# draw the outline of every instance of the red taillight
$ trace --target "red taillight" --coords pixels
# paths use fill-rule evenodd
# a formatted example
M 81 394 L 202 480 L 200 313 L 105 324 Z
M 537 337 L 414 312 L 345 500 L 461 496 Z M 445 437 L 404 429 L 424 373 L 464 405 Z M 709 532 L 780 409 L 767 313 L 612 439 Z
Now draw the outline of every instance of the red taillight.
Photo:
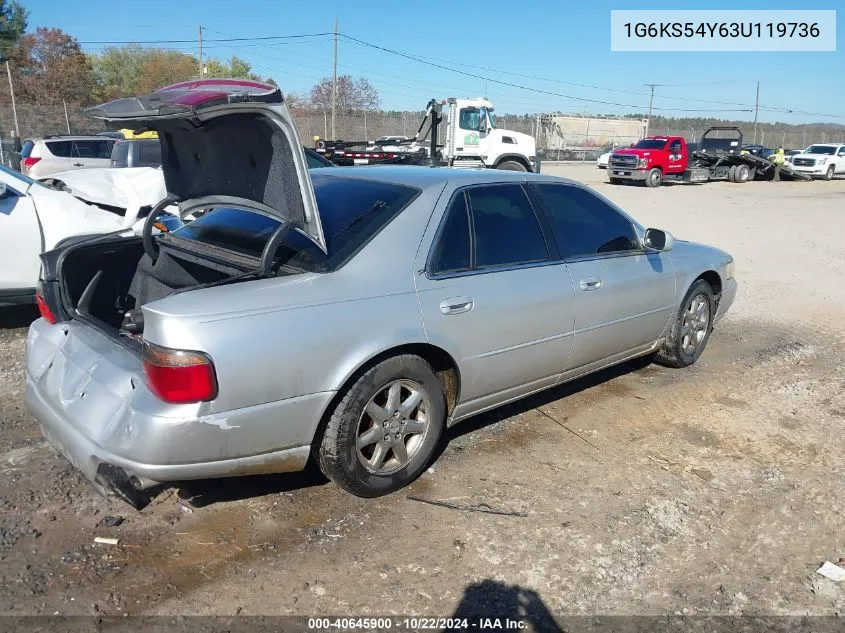
M 177 404 L 191 403 L 212 400 L 217 394 L 217 383 L 214 367 L 210 358 L 200 352 L 169 349 L 144 342 L 143 351 L 143 364 L 147 385 L 154 394 L 165 402 Z
M 36 292 L 35 299 L 40 315 L 51 324 L 56 324 L 56 318 L 47 304 L 41 288 L 39 287 Z
M 41 160 L 41 158 L 39 157 L 28 157 L 23 160 L 23 164 L 24 168 L 28 169 L 35 165 L 35 164 Z

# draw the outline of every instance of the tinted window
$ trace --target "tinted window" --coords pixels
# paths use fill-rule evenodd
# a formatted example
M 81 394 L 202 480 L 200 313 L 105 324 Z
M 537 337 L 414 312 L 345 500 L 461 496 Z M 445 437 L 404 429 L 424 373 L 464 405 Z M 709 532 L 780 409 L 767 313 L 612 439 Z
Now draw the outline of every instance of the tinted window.
M 277 251 L 277 259 L 280 263 L 314 272 L 327 272 L 337 269 L 361 246 L 391 221 L 419 193 L 416 189 L 392 184 L 347 178 L 337 178 L 314 175 L 312 179 L 327 245 L 328 255 L 324 254 L 310 239 L 297 232 L 289 233 Z M 173 236 L 219 246 L 248 255 L 259 257 L 268 239 L 280 224 L 277 220 L 240 209 L 220 208 L 208 213 L 173 233 Z
M 670 144 L 669 151 L 672 153 L 680 153 L 681 149 L 681 145 L 680 141 L 674 141 Z
M 819 145 L 817 146 L 813 146 L 809 147 L 806 151 L 807 154 L 812 154 L 833 155 L 835 152 L 835 148 L 832 146 Z
M 116 142 L 113 148 L 111 156 L 112 166 L 119 167 L 124 167 L 128 166 L 128 162 L 129 144 L 125 142 Z
M 605 202 L 588 190 L 578 187 L 563 185 L 540 184 L 535 186 L 536 190 L 548 209 L 553 230 L 564 257 L 584 256 L 639 249 L 638 241 L 631 222 Z
M 156 140 L 151 142 L 145 141 L 139 143 L 138 152 L 139 164 L 136 166 L 149 166 L 156 167 L 161 165 L 161 147 L 160 142 Z
M 497 186 L 474 187 L 467 190 L 474 230 L 475 264 L 477 268 L 534 262 L 548 259 L 548 253 L 543 235 L 533 208 L 521 186 L 517 185 L 501 185 Z
M 307 168 L 310 169 L 335 166 L 329 161 L 318 153 L 312 150 L 306 149 L 305 153 Z
M 447 215 L 440 238 L 432 259 L 432 273 L 438 273 L 457 272 L 471 270 L 471 251 L 469 219 L 465 196 L 461 191 L 454 199 Z
M 46 144 L 49 150 L 54 156 L 67 158 L 70 157 L 73 143 L 70 141 L 47 141 Z
M 74 141 L 71 156 L 72 157 L 99 159 L 106 159 L 110 158 L 112 142 L 106 141 L 81 141 Z
M 19 154 L 23 158 L 28 158 L 30 155 L 34 146 L 34 142 L 31 140 L 27 140 L 23 145 L 21 150 Z

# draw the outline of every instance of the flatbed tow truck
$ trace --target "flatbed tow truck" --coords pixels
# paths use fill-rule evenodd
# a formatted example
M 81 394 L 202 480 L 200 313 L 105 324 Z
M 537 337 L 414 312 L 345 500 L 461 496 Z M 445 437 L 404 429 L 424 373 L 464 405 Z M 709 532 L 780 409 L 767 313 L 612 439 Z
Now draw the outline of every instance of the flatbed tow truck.
M 446 166 L 460 168 L 487 168 L 540 173 L 540 161 L 536 154 L 536 143 L 534 138 L 528 135 L 495 127 L 492 102 L 480 97 L 468 99 L 429 100 L 426 112 L 415 136 L 408 140 L 379 142 L 361 141 L 326 140 L 315 137 L 315 150 L 337 165 L 392 164 Z M 444 115 L 443 108 L 448 105 L 445 144 L 439 144 L 438 129 Z
M 774 174 L 774 164 L 769 160 L 750 153 L 741 153 L 743 137 L 740 127 L 709 127 L 702 136 L 698 148 L 690 153 L 685 138 L 678 136 L 656 136 L 644 138 L 632 147 L 615 151 L 610 158 L 608 168 L 609 182 L 613 184 L 628 182 L 642 182 L 648 187 L 657 187 L 666 182 L 701 184 L 712 181 L 727 181 L 735 183 L 744 183 L 750 180 L 771 180 Z M 785 163 L 781 170 L 781 177 L 786 180 L 809 180 L 806 175 L 792 169 L 790 163 Z

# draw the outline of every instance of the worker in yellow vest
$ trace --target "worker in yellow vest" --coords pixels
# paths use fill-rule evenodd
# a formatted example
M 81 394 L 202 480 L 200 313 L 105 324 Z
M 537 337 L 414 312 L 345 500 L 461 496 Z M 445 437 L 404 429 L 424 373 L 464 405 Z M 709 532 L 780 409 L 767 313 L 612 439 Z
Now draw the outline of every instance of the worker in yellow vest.
M 785 156 L 783 147 L 779 146 L 775 152 L 775 153 L 770 156 L 770 159 L 774 165 L 774 175 L 773 182 L 780 182 L 780 172 L 785 162 Z

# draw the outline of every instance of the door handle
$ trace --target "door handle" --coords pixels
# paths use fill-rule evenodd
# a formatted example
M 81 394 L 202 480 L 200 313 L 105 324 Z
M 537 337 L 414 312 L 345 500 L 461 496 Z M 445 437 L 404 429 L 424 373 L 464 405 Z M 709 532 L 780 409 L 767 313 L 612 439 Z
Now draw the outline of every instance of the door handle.
M 455 297 L 441 301 L 440 306 L 440 311 L 445 315 L 450 315 L 464 313 L 470 311 L 473 307 L 474 304 L 472 299 L 468 297 Z
M 73 166 L 84 166 L 84 164 L 82 163 L 73 163 Z
M 594 290 L 601 288 L 602 284 L 602 280 L 594 278 L 585 278 L 580 281 L 580 288 L 585 291 Z

